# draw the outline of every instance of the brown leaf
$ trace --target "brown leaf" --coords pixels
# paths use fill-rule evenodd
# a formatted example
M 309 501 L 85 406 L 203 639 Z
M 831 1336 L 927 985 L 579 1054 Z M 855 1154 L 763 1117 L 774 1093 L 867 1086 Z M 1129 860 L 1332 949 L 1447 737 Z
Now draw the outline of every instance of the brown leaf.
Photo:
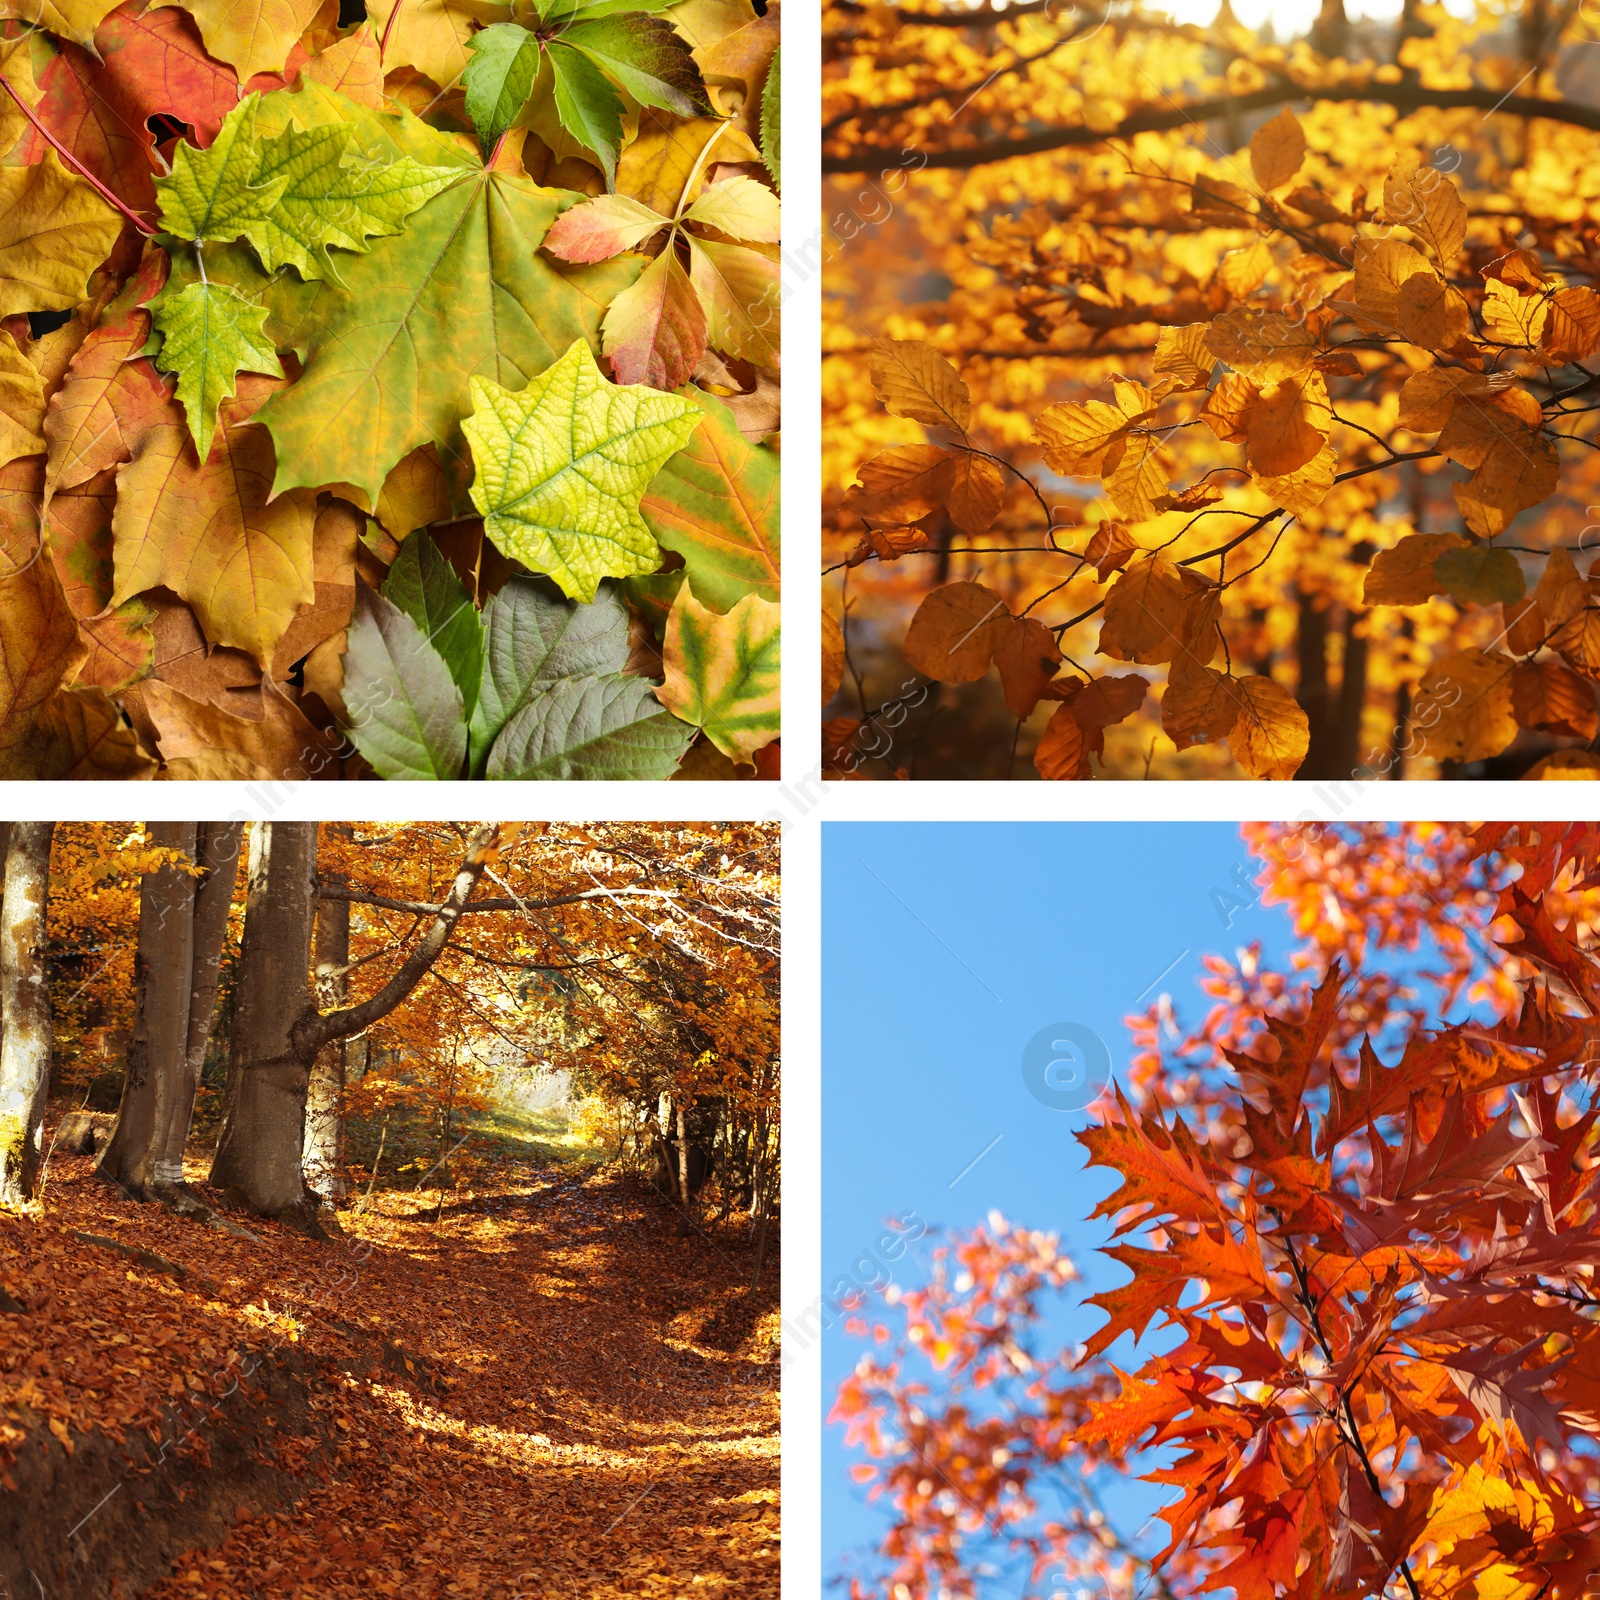
M 337 732 L 316 729 L 272 680 L 263 681 L 262 718 L 254 721 L 232 715 L 217 706 L 194 700 L 169 685 L 153 679 L 134 686 L 157 733 L 166 777 L 245 778 L 258 782 L 339 777 L 338 752 L 342 741 Z
M 1600 346 L 1600 292 L 1585 286 L 1572 286 L 1557 291 L 1549 300 L 1548 316 L 1542 334 L 1541 353 L 1550 364 L 1557 365 L 1584 360 Z
M 1309 748 L 1309 724 L 1306 714 L 1288 691 L 1268 677 L 1252 676 L 1234 680 L 1239 698 L 1239 715 L 1227 741 L 1236 762 L 1253 778 L 1286 780 L 1294 777 Z
M 905 660 L 915 670 L 936 681 L 955 684 L 975 681 L 986 674 L 997 648 L 1003 642 L 1012 619 L 1004 600 L 983 585 L 965 581 L 947 584 L 931 591 L 923 600 L 914 617 L 902 649 Z
M 987 532 L 1002 508 L 1005 497 L 1005 484 L 998 464 L 974 452 L 958 452 L 952 463 L 951 479 L 946 504 L 951 519 L 967 534 L 977 536 Z
M 955 455 L 935 445 L 915 444 L 892 448 L 869 459 L 856 471 L 860 489 L 847 495 L 846 508 L 857 515 L 888 518 L 909 523 L 940 509 L 951 495 L 955 463 Z
M 1403 536 L 1393 548 L 1376 554 L 1364 580 L 1363 603 L 1370 605 L 1414 605 L 1424 603 L 1443 590 L 1434 573 L 1434 564 L 1438 556 L 1449 550 L 1468 548 L 1469 541 L 1454 533 L 1437 534 L 1410 534 Z
M 1105 582 L 1111 573 L 1121 569 L 1139 548 L 1124 523 L 1108 519 L 1098 525 L 1085 547 L 1085 559 L 1094 565 L 1101 582 Z
M 878 340 L 873 343 L 869 357 L 869 374 L 877 396 L 889 412 L 934 426 L 945 426 L 964 432 L 971 418 L 970 392 L 951 363 L 932 346 L 923 341 Z
M 1511 679 L 1512 707 L 1516 720 L 1523 726 L 1589 741 L 1600 728 L 1592 685 L 1569 668 L 1557 662 L 1520 663 L 1514 670 Z
M 1154 554 L 1123 572 L 1107 593 L 1099 647 L 1101 654 L 1141 664 L 1155 664 L 1170 661 L 1181 645 L 1188 592 L 1171 560 L 1163 554 Z
M 1195 745 L 1228 738 L 1237 722 L 1242 702 L 1235 680 L 1206 666 L 1173 671 L 1162 701 L 1162 723 L 1164 731 L 1180 751 Z
M 1071 703 L 1057 707 L 1046 727 L 1034 754 L 1034 764 L 1041 777 L 1048 780 L 1067 781 L 1086 779 L 1090 776 L 1089 753 L 1081 727 L 1073 715 Z
M 1015 618 L 995 647 L 993 660 L 1000 674 L 1005 703 L 1015 717 L 1024 718 L 1030 715 L 1059 669 L 1062 658 L 1055 636 L 1043 623 L 1032 617 Z

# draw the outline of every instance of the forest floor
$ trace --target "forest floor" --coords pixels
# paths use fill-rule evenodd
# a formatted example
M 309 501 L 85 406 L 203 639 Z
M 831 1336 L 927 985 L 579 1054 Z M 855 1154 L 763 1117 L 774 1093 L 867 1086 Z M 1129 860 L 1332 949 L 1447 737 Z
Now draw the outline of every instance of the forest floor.
M 501 1172 L 492 1191 L 378 1193 L 365 1215 L 339 1214 L 346 1236 L 322 1242 L 240 1216 L 261 1241 L 232 1236 L 124 1198 L 94 1177 L 91 1159 L 57 1156 L 50 1165 L 42 1219 L 0 1219 L 0 1473 L 23 1471 L 46 1426 L 67 1454 L 85 1435 L 174 1437 L 195 1417 L 195 1433 L 157 1474 L 205 1443 L 207 1406 L 258 1360 L 288 1358 L 313 1375 L 302 1416 L 266 1419 L 294 1509 L 252 1507 L 216 1547 L 190 1550 L 143 1600 L 330 1600 L 369 1594 L 433 1597 L 777 1596 L 779 1589 L 778 1254 L 769 1248 L 759 1294 L 745 1294 L 752 1258 L 743 1231 L 679 1233 L 675 1210 L 651 1189 L 611 1168 L 526 1166 Z

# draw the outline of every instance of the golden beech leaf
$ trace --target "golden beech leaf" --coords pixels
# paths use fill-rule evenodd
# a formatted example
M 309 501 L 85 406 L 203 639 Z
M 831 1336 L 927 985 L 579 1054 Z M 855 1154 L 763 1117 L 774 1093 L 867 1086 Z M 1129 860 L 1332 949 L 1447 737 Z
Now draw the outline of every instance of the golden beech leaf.
M 898 446 L 871 458 L 856 471 L 861 493 L 848 496 L 847 508 L 861 515 L 893 518 L 908 523 L 935 511 L 944 505 L 951 491 L 955 461 L 950 453 L 930 443 Z
M 1435 575 L 1434 563 L 1446 551 L 1469 548 L 1469 541 L 1454 533 L 1436 534 L 1410 534 L 1401 538 L 1393 548 L 1377 553 L 1366 575 L 1363 590 L 1363 603 L 1369 605 L 1414 605 L 1424 603 L 1443 590 Z
M 923 341 L 878 340 L 873 343 L 869 357 L 869 373 L 877 396 L 889 412 L 932 426 L 945 426 L 964 433 L 971 415 L 970 393 L 954 367 L 937 349 Z
M 825 706 L 833 699 L 842 682 L 846 663 L 845 641 L 841 617 L 836 606 L 824 601 L 821 615 L 821 704 Z
M 1576 617 L 1589 603 L 1589 586 L 1578 572 L 1569 552 L 1558 546 L 1549 555 L 1533 596 L 1538 605 L 1545 628 L 1558 627 Z
M 1600 716 L 1596 715 L 1595 688 L 1577 673 L 1557 661 L 1518 664 L 1513 672 L 1511 682 L 1512 707 L 1516 720 L 1521 726 L 1590 741 L 1600 729 Z
M 1426 755 L 1440 761 L 1471 762 L 1499 754 L 1516 737 L 1517 723 L 1512 707 L 1511 680 L 1513 661 L 1498 652 L 1468 649 L 1450 652 L 1433 663 L 1421 679 L 1412 715 L 1412 726 L 1421 734 Z
M 1575 286 L 1560 289 L 1548 300 L 1548 314 L 1541 338 L 1541 354 L 1553 366 L 1584 360 L 1600 346 L 1600 293 L 1592 288 Z
M 1162 727 L 1178 750 L 1226 738 L 1231 734 L 1238 720 L 1242 702 L 1236 680 L 1210 668 L 1185 666 L 1172 672 L 1162 702 Z
M 1464 242 L 1468 212 L 1461 194 L 1445 174 L 1430 166 L 1416 166 L 1414 158 L 1403 158 L 1396 162 L 1385 179 L 1383 193 L 1384 221 L 1407 227 L 1413 235 L 1428 247 L 1446 270 L 1453 264 Z
M 1549 312 L 1548 303 L 1541 293 L 1525 291 L 1498 279 L 1491 279 L 1485 283 L 1485 294 L 1480 313 L 1488 337 L 1496 343 L 1514 347 L 1536 347 L 1540 342 Z
M 1193 180 L 1190 198 L 1191 211 L 1196 220 L 1216 226 L 1236 228 L 1249 225 L 1254 215 L 1251 197 L 1242 187 L 1222 179 L 1207 176 Z
M 1013 620 L 1003 599 L 981 584 L 961 580 L 932 590 L 923 600 L 915 614 L 902 649 L 906 662 L 929 679 L 954 684 L 973 682 L 985 675 Z
M 1159 330 L 1151 366 L 1153 375 L 1178 378 L 1183 389 L 1197 389 L 1206 387 L 1215 359 L 1206 342 L 1209 323 L 1195 323 L 1176 327 L 1164 327 Z
M 1018 719 L 1029 717 L 1059 669 L 1062 655 L 1054 633 L 1040 621 L 1031 617 L 1018 617 L 1009 628 L 1003 629 L 992 659 L 1000 675 L 1005 704 Z
M 1219 263 L 1214 282 L 1233 298 L 1244 299 L 1254 292 L 1265 280 L 1272 266 L 1272 256 L 1264 240 L 1258 238 L 1246 247 L 1226 252 Z
M 1202 509 L 1222 499 L 1225 492 L 1220 486 L 1202 481 L 1176 493 L 1157 497 L 1158 508 L 1164 511 L 1171 510 L 1185 512 Z
M 1086 477 L 1100 474 L 1110 447 L 1126 435 L 1130 419 L 1118 408 L 1100 401 L 1056 403 L 1039 416 L 1035 425 L 1035 437 L 1042 447 L 1046 462 L 1052 471 L 1064 476 Z
M 1034 754 L 1034 765 L 1042 778 L 1055 781 L 1070 781 L 1086 779 L 1090 776 L 1089 752 L 1083 731 L 1073 714 L 1069 703 L 1057 707 L 1043 733 Z
M 1107 493 L 1117 511 L 1131 522 L 1141 522 L 1160 514 L 1158 502 L 1167 487 L 1167 473 L 1159 454 L 1159 440 L 1151 434 L 1130 434 L 1114 442 L 1106 455 L 1103 478 Z
M 1262 189 L 1269 191 L 1286 183 L 1299 171 L 1306 153 L 1306 142 L 1304 132 L 1298 120 L 1287 106 L 1252 134 L 1249 146 L 1252 172 L 1256 182 Z
M 1307 326 L 1281 312 L 1238 308 L 1214 318 L 1204 334 L 1206 350 L 1228 366 L 1263 384 L 1295 376 L 1311 366 L 1317 350 L 1317 339 Z
M 1309 749 L 1309 723 L 1305 712 L 1286 689 L 1268 677 L 1252 676 L 1234 680 L 1239 698 L 1238 716 L 1228 738 L 1229 748 L 1236 762 L 1251 778 L 1287 780 L 1294 776 Z
M 869 529 L 845 559 L 846 567 L 858 567 L 875 556 L 882 561 L 894 561 L 905 555 L 932 549 L 932 545 L 926 530 L 918 526 Z
M 1249 415 L 1259 393 L 1256 384 L 1244 373 L 1230 372 L 1213 388 L 1201 409 L 1200 416 L 1218 440 L 1227 443 L 1245 443 L 1249 436 Z
M 1332 413 L 1325 380 L 1320 372 L 1313 371 L 1263 387 L 1248 410 L 1246 449 L 1251 470 L 1265 477 L 1285 477 L 1314 460 L 1326 443 L 1332 426 Z
M 1101 654 L 1140 664 L 1156 664 L 1171 661 L 1181 647 L 1187 612 L 1188 591 L 1174 563 L 1165 555 L 1155 554 L 1124 571 L 1107 592 L 1099 648 Z
M 1185 600 L 1179 653 L 1173 659 L 1196 666 L 1204 666 L 1213 660 L 1222 642 L 1219 628 L 1222 611 L 1222 591 L 1216 585 L 1203 582 L 1191 569 L 1179 569 L 1184 580 L 1195 580 L 1200 586 L 1192 587 Z
M 1254 475 L 1255 486 L 1278 506 L 1296 515 L 1302 515 L 1320 505 L 1334 485 L 1337 466 L 1336 453 L 1331 443 L 1325 445 L 1311 460 L 1288 475 L 1278 476 Z
M 1139 548 L 1125 524 L 1114 520 L 1107 520 L 1100 523 L 1088 541 L 1084 553 L 1084 559 L 1095 566 L 1100 582 L 1105 582 L 1112 572 L 1121 569 Z
M 1591 681 L 1600 682 L 1600 603 L 1591 591 L 1584 608 L 1577 611 L 1551 635 L 1550 644 L 1575 671 Z M 1585 588 L 1592 591 L 1593 579 Z
M 1397 296 L 1398 321 L 1401 334 L 1412 343 L 1431 351 L 1444 350 L 1469 334 L 1472 326 L 1467 302 L 1460 292 L 1431 271 L 1413 274 L 1401 286 Z
M 1414 275 L 1433 271 L 1427 258 L 1418 251 L 1396 239 L 1363 239 L 1356 240 L 1353 290 L 1357 306 L 1375 326 L 1384 331 L 1400 332 L 1399 296 L 1402 286 Z
M 946 503 L 950 517 L 963 532 L 975 536 L 983 534 L 991 527 L 1003 506 L 1005 497 L 1005 481 L 999 467 L 993 460 L 973 452 L 955 452 L 951 466 L 951 480 Z
M 1434 367 L 1414 374 L 1403 384 L 1400 392 L 1398 421 L 1402 427 L 1419 432 L 1434 432 L 1444 428 L 1457 404 L 1465 400 L 1485 400 L 1510 389 L 1515 380 L 1512 374 L 1481 374 L 1454 368 Z
M 1514 288 L 1539 291 L 1549 280 L 1536 254 L 1524 248 L 1517 248 L 1495 259 L 1482 269 L 1480 274 L 1486 282 L 1497 281 Z

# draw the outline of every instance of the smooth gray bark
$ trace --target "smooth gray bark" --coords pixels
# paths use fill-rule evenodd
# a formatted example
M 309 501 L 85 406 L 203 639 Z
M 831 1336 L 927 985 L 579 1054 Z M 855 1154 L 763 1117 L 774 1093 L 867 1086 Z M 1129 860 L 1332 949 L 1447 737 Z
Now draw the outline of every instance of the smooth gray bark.
M 325 1044 L 315 1058 L 309 1081 L 303 1156 L 303 1163 L 307 1184 L 326 1201 L 337 1202 L 349 1192 L 344 1160 L 344 1098 L 346 1083 L 346 1040 L 341 1037 Z M 337 1010 L 348 1000 L 348 968 L 350 957 L 350 901 L 322 900 L 317 909 L 314 960 L 315 998 L 319 1010 Z M 348 823 L 329 826 L 348 832 Z
M 143 875 L 140 893 L 140 916 L 135 963 L 135 1012 L 116 1127 L 97 1168 L 100 1175 L 139 1199 L 155 1198 L 163 1136 L 173 1120 L 184 1091 L 186 1049 L 194 952 L 195 879 L 176 865 Z M 152 845 L 182 852 L 192 862 L 196 854 L 196 822 L 150 822 L 148 832 Z
M 47 962 L 49 869 L 54 822 L 20 821 L 11 824 L 5 860 L 5 887 L 0 902 L 0 1015 L 5 1019 L 0 1043 L 0 1205 L 18 1207 L 33 1197 L 38 1179 L 43 1124 L 53 1040 Z

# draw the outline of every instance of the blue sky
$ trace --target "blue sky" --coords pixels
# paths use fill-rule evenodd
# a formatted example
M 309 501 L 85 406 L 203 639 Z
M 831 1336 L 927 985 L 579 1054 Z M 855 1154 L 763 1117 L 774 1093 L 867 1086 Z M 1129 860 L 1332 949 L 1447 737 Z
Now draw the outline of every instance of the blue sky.
M 1094 1255 L 1105 1225 L 1080 1222 L 1117 1183 L 1113 1174 L 1082 1171 L 1083 1151 L 1071 1137 L 1085 1117 L 1040 1103 L 1024 1083 L 1023 1057 L 1030 1041 L 1043 1032 L 1041 1048 L 1075 1028 L 1105 1043 L 1113 1072 L 1123 1074 L 1130 1049 L 1123 1018 L 1168 991 L 1184 1017 L 1196 1021 L 1209 1003 L 1196 987 L 1201 956 L 1261 940 L 1267 960 L 1284 961 L 1295 943 L 1286 912 L 1254 903 L 1256 864 L 1232 824 L 832 824 L 824 827 L 823 1289 L 880 1237 L 882 1219 L 913 1213 L 928 1224 L 970 1228 L 995 1207 L 1014 1221 L 1057 1232 L 1084 1275 L 1084 1295 L 1125 1279 L 1122 1270 Z M 841 1429 L 828 1428 L 823 1447 L 824 1575 L 837 1573 L 842 1557 L 876 1543 L 885 1521 L 848 1477 Z M 863 1347 L 836 1329 L 823 1345 L 825 1405 Z M 1117 1496 L 1107 1508 L 1125 1528 L 1136 1528 L 1163 1497 L 1138 1489 Z M 1064 1307 L 1050 1329 L 1065 1342 L 1084 1337 L 1104 1314 Z M 1076 1048 L 1046 1053 L 1066 1056 L 1050 1081 L 1071 1088 Z M 910 1256 L 895 1275 L 908 1284 L 922 1275 Z

